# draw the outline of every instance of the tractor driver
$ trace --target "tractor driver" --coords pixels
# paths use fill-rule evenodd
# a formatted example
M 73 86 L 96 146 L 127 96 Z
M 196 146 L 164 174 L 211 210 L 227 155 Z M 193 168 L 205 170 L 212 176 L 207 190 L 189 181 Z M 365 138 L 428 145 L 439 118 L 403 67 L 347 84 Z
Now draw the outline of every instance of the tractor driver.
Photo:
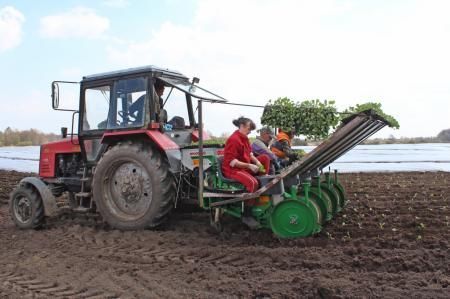
M 153 97 L 155 100 L 153 103 L 153 110 L 155 114 L 155 119 L 162 123 L 167 123 L 167 112 L 163 108 L 164 103 L 162 97 L 165 87 L 164 82 L 158 79 L 155 79 Z M 138 122 L 142 122 L 142 110 L 144 102 L 145 95 L 143 95 L 135 101 L 129 108 L 129 114 L 135 118 Z M 136 113 L 137 111 L 137 115 L 133 115 Z
M 157 78 L 154 84 L 154 86 L 156 95 L 157 96 L 153 98 L 158 98 L 159 103 L 155 102 L 155 106 L 159 104 L 159 107 L 155 109 L 155 111 L 157 115 L 157 118 L 161 124 L 168 124 L 172 127 L 170 128 L 179 129 L 184 129 L 185 127 L 185 123 L 183 118 L 179 116 L 175 116 L 170 120 L 168 122 L 168 116 L 167 112 L 164 108 L 164 101 L 162 97 L 163 93 L 164 93 L 165 87 L 164 82 L 158 79 Z
M 154 85 L 155 91 L 157 96 L 159 100 L 159 107 L 162 109 L 164 105 L 164 103 L 162 97 L 163 94 L 165 89 L 165 85 L 164 84 L 161 80 L 157 79 L 156 78 Z
M 249 133 L 256 128 L 255 124 L 250 118 L 240 117 L 232 122 L 238 129 L 226 140 L 224 151 L 224 157 L 222 167 L 222 171 L 225 177 L 236 180 L 243 184 L 248 192 L 255 192 L 259 186 L 258 180 L 254 176 L 258 174 L 268 174 L 270 166 L 270 159 L 267 155 L 262 154 L 257 157 L 253 155 L 248 137 Z
M 164 102 L 162 96 L 164 92 L 165 88 L 164 82 L 163 81 L 159 79 L 155 79 L 154 88 L 155 93 L 154 91 L 153 97 L 155 100 L 153 104 L 154 106 L 154 110 L 156 115 L 156 119 L 161 123 L 163 123 L 163 124 L 167 122 L 167 112 L 164 108 L 163 110 Z

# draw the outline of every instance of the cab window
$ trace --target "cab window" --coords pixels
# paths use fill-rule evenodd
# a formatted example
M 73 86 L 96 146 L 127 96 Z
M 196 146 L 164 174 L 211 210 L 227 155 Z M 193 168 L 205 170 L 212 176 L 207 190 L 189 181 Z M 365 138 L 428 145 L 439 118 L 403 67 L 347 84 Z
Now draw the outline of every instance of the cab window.
M 102 86 L 85 89 L 85 108 L 82 127 L 84 132 L 85 131 L 97 130 L 106 128 L 106 122 L 108 115 L 110 96 L 110 86 L 108 85 Z
M 166 87 L 162 96 L 163 102 L 164 103 L 163 108 L 167 114 L 167 122 L 173 126 L 173 129 L 184 129 L 190 125 L 190 120 L 187 105 L 186 93 L 170 86 Z
M 107 127 L 109 129 L 135 127 L 141 127 L 144 125 L 145 117 L 148 113 L 147 96 L 147 77 L 139 77 L 137 78 L 133 78 L 115 81 L 113 89 L 112 101 L 109 109 Z

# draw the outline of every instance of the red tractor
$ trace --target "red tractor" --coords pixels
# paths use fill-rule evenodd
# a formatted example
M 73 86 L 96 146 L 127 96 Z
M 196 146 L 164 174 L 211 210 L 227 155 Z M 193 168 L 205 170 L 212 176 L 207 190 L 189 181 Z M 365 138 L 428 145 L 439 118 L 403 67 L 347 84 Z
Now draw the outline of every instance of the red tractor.
M 42 224 L 45 216 L 51 216 L 57 212 L 56 198 L 67 192 L 72 210 L 80 212 L 92 212 L 99 211 L 105 220 L 114 227 L 121 229 L 137 229 L 157 226 L 165 220 L 175 204 L 177 195 L 181 196 L 181 182 L 178 174 L 187 171 L 182 162 L 181 148 L 185 148 L 198 140 L 199 136 L 198 124 L 195 119 L 192 101 L 193 97 L 218 101 L 224 100 L 194 84 L 199 82 L 196 77 L 192 81 L 178 72 L 150 66 L 87 76 L 80 83 L 80 94 L 79 109 L 73 112 L 73 116 L 78 115 L 78 133 L 67 136 L 67 129 L 63 128 L 63 140 L 41 145 L 39 168 L 39 178 L 31 177 L 23 179 L 19 186 L 11 195 L 11 216 L 19 228 L 36 228 Z M 68 110 L 59 108 L 59 84 L 74 82 L 56 81 L 52 83 L 52 102 L 54 110 Z M 155 88 L 158 84 L 169 88 L 165 100 L 158 96 Z M 168 121 L 166 111 L 178 114 Z M 75 118 L 72 116 L 72 131 Z
M 63 140 L 41 145 L 39 168 L 39 177 L 26 177 L 10 195 L 10 210 L 12 218 L 19 228 L 38 228 L 44 223 L 45 217 L 56 215 L 59 211 L 57 198 L 66 195 L 71 210 L 75 212 L 99 212 L 105 221 L 114 228 L 130 230 L 156 227 L 166 220 L 170 212 L 180 200 L 196 202 L 200 207 L 210 211 L 211 222 L 216 228 L 220 228 L 220 217 L 225 214 L 244 220 L 244 211 L 249 211 L 259 227 L 269 228 L 280 237 L 303 237 L 319 232 L 324 224 L 344 207 L 346 199 L 343 187 L 339 184 L 337 174 L 321 176 L 322 169 L 389 123 L 371 111 L 348 116 L 331 137 L 301 159 L 275 175 L 258 177 L 260 187 L 255 193 L 246 193 L 243 185 L 222 176 L 220 159 L 223 155 L 223 145 L 215 144 L 203 145 L 202 102 L 227 104 L 223 98 L 198 86 L 199 78 L 190 79 L 178 72 L 150 66 L 87 76 L 80 83 L 80 98 L 78 110 L 59 109 L 59 84 L 76 82 L 56 81 L 52 83 L 52 103 L 54 110 L 73 111 L 71 132 L 68 137 L 67 128 L 62 128 Z M 197 102 L 198 117 L 196 121 L 193 105 L 194 98 Z M 74 133 L 74 120 L 78 113 L 78 132 Z M 168 88 L 164 99 L 160 96 L 162 87 Z

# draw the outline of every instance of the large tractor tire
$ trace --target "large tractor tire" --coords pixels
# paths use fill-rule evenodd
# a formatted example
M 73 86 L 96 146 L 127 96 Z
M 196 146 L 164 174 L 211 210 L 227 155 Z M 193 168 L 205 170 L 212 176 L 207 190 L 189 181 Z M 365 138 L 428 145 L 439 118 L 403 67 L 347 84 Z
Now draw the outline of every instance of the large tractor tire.
M 11 193 L 9 205 L 10 213 L 12 219 L 18 228 L 23 229 L 35 229 L 39 228 L 43 225 L 45 216 L 44 211 L 44 207 L 42 199 L 40 195 L 31 185 L 27 184 L 21 184 Z
M 112 227 L 123 230 L 135 230 L 156 227 L 165 221 L 173 207 L 175 196 L 175 186 L 173 177 L 169 170 L 168 162 L 163 159 L 160 153 L 148 144 L 142 143 L 138 144 L 118 144 L 105 153 L 95 169 L 93 181 L 93 195 L 97 208 L 104 219 Z

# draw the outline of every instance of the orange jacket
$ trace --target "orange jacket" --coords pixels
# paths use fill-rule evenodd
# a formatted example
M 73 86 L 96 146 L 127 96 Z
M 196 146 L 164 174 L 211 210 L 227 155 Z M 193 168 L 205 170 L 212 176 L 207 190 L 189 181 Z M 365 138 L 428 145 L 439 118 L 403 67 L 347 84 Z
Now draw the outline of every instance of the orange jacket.
M 290 148 L 291 144 L 291 139 L 290 139 L 288 134 L 280 130 L 276 137 L 276 142 L 272 145 L 271 149 L 274 154 L 278 157 L 282 159 L 284 159 L 287 157 L 285 152 L 282 149 L 280 142 L 283 141 L 287 141 L 289 145 Z M 278 146 L 277 144 L 278 142 Z

